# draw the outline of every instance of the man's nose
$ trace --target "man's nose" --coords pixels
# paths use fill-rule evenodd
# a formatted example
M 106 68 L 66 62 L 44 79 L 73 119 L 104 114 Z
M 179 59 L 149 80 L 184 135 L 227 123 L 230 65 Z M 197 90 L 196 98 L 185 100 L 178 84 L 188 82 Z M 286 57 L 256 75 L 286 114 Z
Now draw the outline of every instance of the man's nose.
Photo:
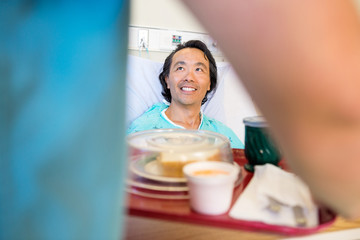
M 185 77 L 185 81 L 192 82 L 194 81 L 194 76 L 195 78 L 193 71 L 188 71 Z

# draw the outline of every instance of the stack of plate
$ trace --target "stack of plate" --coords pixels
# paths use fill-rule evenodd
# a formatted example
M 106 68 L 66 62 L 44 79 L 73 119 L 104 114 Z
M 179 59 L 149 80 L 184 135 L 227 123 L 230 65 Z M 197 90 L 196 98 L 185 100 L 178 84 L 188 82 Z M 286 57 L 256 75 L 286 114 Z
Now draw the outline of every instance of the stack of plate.
M 127 141 L 129 149 L 129 176 L 127 180 L 128 187 L 127 190 L 134 194 L 148 197 L 166 199 L 188 199 L 188 189 L 185 177 L 179 177 L 179 171 L 181 175 L 181 168 L 175 172 L 176 176 L 166 174 L 164 169 L 160 162 L 164 163 L 164 159 L 171 162 L 170 173 L 177 168 L 172 166 L 172 164 L 183 166 L 189 162 L 213 160 L 222 161 L 233 163 L 233 157 L 228 138 L 220 134 L 214 132 L 193 130 L 177 129 L 158 129 L 134 133 L 128 136 Z
M 127 182 L 128 186 L 127 190 L 132 193 L 138 195 L 148 197 L 158 198 L 163 199 L 188 199 L 188 189 L 185 178 L 181 178 L 169 177 L 162 176 L 161 168 L 159 167 L 155 157 L 142 158 L 141 156 L 138 156 L 130 160 L 129 169 L 129 174 Z

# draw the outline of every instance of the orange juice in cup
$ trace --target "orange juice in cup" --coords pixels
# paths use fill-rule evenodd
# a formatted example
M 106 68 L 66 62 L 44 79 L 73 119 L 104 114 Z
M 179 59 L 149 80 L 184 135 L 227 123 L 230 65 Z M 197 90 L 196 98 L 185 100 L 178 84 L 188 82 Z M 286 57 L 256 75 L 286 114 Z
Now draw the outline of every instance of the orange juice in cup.
M 198 162 L 187 164 L 183 169 L 183 171 L 188 183 L 191 208 L 195 211 L 202 214 L 213 215 L 223 214 L 229 210 L 231 203 L 235 181 L 236 181 L 240 170 L 239 166 L 225 162 L 219 162 L 205 161 L 203 162 Z

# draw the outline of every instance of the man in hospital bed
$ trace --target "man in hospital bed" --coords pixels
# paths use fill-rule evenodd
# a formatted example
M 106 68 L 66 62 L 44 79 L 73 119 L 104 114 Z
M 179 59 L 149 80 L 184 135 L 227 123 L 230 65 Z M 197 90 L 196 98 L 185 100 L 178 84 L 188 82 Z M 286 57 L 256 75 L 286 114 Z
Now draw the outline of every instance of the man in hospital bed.
M 217 81 L 217 68 L 215 60 L 207 47 L 203 42 L 196 40 L 192 40 L 178 46 L 166 59 L 159 77 L 162 88 L 162 94 L 166 101 L 157 103 L 152 106 L 143 114 L 132 122 L 127 131 L 127 134 L 150 129 L 172 128 L 195 129 L 213 131 L 224 135 L 228 137 L 232 148 L 244 148 L 243 144 L 237 136 L 231 129 L 221 122 L 215 119 L 205 116 L 201 110 L 201 106 L 208 100 L 207 95 L 216 89 Z

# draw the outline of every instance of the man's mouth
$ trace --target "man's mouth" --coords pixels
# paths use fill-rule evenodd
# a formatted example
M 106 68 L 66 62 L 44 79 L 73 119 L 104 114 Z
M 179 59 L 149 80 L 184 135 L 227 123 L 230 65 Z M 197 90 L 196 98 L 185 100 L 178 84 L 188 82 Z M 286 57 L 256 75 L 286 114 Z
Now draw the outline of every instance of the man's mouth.
M 197 89 L 190 87 L 181 87 L 181 90 L 186 91 L 190 91 L 188 92 L 193 91 L 194 91 Z

